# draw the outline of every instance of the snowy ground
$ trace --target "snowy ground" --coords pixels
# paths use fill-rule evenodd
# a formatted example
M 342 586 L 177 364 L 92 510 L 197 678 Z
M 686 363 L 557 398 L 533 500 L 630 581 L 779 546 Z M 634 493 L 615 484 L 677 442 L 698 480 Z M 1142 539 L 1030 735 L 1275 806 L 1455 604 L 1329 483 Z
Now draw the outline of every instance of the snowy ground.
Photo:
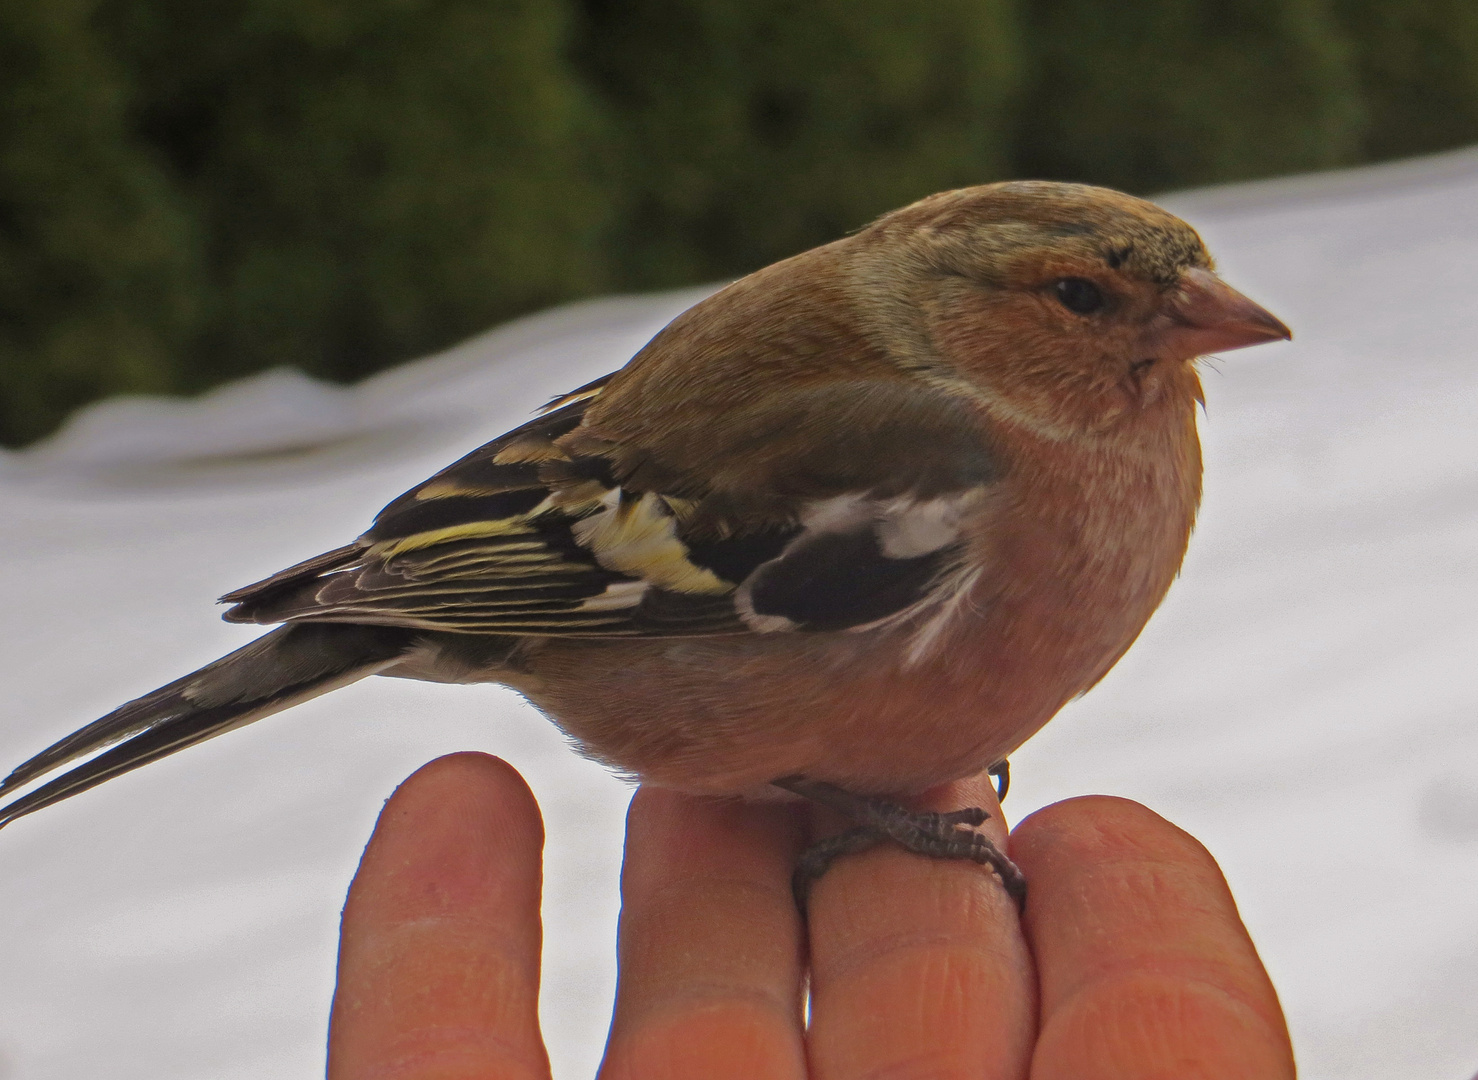
M 1098 690 L 1070 708 L 1014 759 L 1013 816 L 1073 793 L 1108 792 L 1139 799 L 1200 836 L 1222 862 L 1285 1003 L 1308 1080 L 1466 1080 L 1478 1067 L 1478 370 L 1478 152 L 1415 163 L 1185 195 L 1167 201 L 1202 229 L 1228 277 L 1295 327 L 1296 342 L 1231 355 L 1208 374 L 1207 501 L 1184 577 L 1139 644 Z M 568 751 L 552 728 L 506 691 L 369 680 L 121 779 L 0 832 L 0 1076 L 12 1080 L 220 1080 L 320 1074 L 339 904 L 382 799 L 412 769 L 440 752 L 477 747 L 503 754 L 527 774 L 549 817 L 545 1018 L 557 1077 L 589 1077 L 601 1049 L 613 976 L 612 945 L 624 786 Z M 548 397 L 615 367 L 698 293 L 594 302 L 531 318 L 345 391 L 271 374 L 193 402 L 121 401 L 90 409 L 49 445 L 0 459 L 0 594 L 6 598 L 0 764 L 8 767 L 97 714 L 251 637 L 214 619 L 213 596 L 353 536 L 381 504 L 446 461 L 517 422 Z

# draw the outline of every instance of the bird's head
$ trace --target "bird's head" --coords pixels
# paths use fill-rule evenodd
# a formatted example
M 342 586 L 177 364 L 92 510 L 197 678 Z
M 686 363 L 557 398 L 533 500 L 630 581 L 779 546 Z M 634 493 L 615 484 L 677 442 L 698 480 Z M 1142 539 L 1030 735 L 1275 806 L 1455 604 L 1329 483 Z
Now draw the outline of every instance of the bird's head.
M 1204 355 L 1292 337 L 1285 324 L 1219 279 L 1202 240 L 1188 224 L 1150 202 L 1107 189 L 1064 183 L 1010 182 L 939 193 L 887 215 L 850 239 L 848 269 L 863 300 L 861 316 L 901 360 L 927 379 L 956 383 L 978 396 L 994 411 L 1051 435 L 1107 434 L 1171 409 L 1184 413 L 1201 392 L 1193 361 Z

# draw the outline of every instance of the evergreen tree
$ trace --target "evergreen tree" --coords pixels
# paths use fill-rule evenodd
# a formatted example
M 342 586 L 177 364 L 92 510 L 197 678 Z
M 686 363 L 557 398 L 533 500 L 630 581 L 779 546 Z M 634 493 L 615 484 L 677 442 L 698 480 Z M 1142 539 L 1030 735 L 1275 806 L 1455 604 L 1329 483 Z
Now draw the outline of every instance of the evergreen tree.
M 929 191 L 1016 175 L 1077 179 L 1145 192 L 1426 152 L 1478 140 L 1478 5 L 1456 0 L 725 0 L 0 0 L 0 443 L 18 445 L 47 433 L 75 406 L 115 392 L 186 392 L 282 363 L 344 380 L 449 344 L 516 313 L 598 290 L 647 288 L 729 277 L 831 239 Z
M 159 156 L 196 215 L 205 242 L 204 317 L 181 374 L 182 384 L 197 388 L 251 370 L 288 363 L 320 376 L 346 379 L 451 343 L 511 315 L 589 291 L 602 283 L 592 232 L 602 213 L 581 152 L 582 97 L 565 57 L 566 10 L 562 0 L 104 0 L 99 25 L 136 80 L 133 126 L 138 142 Z
M 1017 170 L 1046 178 L 1086 180 L 1143 193 L 1185 186 L 1331 167 L 1357 160 L 1362 116 L 1351 49 L 1323 0 L 1136 0 L 1132 3 L 1104 3 L 1099 0 L 1033 0 L 1024 7 L 1031 64 L 1018 131 Z
M 198 316 L 190 282 L 199 269 L 197 239 L 190 214 L 146 149 L 134 141 L 127 123 L 128 73 L 118 68 L 91 34 L 91 0 L 0 0 L 0 441 L 22 444 L 49 431 L 74 407 L 109 393 L 176 390 L 177 358 Z
M 1336 10 L 1352 38 L 1359 43 L 1358 62 L 1362 94 L 1368 118 L 1363 137 L 1362 157 L 1375 160 L 1425 153 L 1478 141 L 1478 5 L 1469 0 L 1336 0 Z
M 1011 168 L 1004 134 L 1017 63 L 1016 27 L 1008 0 L 815 0 L 799 7 L 791 0 L 583 0 L 586 30 L 579 54 L 583 68 L 605 103 L 610 130 L 608 169 L 620 198 L 610 244 L 618 277 L 624 285 L 646 287 L 736 275 L 859 227 L 878 214 L 936 190 L 1002 178 Z

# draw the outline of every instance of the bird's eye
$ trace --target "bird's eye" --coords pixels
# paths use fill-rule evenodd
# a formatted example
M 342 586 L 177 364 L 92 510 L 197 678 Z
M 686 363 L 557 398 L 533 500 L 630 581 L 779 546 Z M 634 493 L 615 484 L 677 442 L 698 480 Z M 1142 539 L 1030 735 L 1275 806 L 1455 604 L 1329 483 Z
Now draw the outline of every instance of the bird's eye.
M 1058 280 L 1053 287 L 1056 296 L 1061 303 L 1072 312 L 1083 315 L 1091 314 L 1103 308 L 1105 301 L 1103 294 L 1096 284 L 1084 278 L 1069 277 Z

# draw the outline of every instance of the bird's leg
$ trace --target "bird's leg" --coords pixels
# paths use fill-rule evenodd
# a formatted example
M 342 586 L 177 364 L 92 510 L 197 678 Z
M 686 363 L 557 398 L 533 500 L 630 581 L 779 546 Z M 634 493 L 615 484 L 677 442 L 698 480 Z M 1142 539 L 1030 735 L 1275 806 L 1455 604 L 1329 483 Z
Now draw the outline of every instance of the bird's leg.
M 987 774 L 995 778 L 996 782 L 998 802 L 1003 802 L 1009 792 L 1011 779 L 1011 773 L 1009 760 L 1003 759 L 987 768 Z
M 1019 907 L 1025 904 L 1026 882 L 1018 867 L 985 836 L 973 830 L 990 816 L 982 809 L 974 807 L 948 812 L 914 812 L 884 799 L 855 795 L 831 784 L 798 776 L 789 776 L 773 781 L 774 785 L 827 807 L 855 823 L 851 829 L 815 843 L 802 854 L 792 882 L 798 905 L 804 910 L 811 885 L 839 855 L 858 852 L 885 840 L 892 840 L 909 851 L 934 858 L 963 859 L 991 866 Z

